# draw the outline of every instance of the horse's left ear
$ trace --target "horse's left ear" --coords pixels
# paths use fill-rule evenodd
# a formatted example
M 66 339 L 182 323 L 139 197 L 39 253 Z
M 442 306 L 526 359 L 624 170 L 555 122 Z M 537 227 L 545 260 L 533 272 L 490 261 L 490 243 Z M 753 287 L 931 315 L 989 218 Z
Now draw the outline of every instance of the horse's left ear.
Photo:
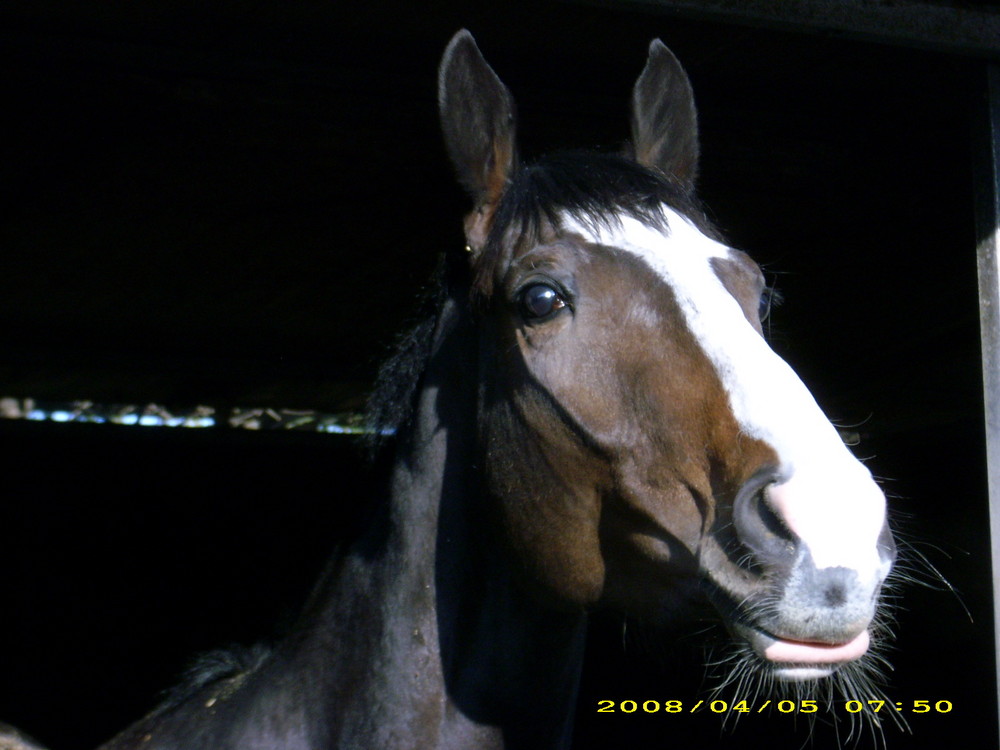
M 463 29 L 453 37 L 442 58 L 439 74 L 439 109 L 446 147 L 460 182 L 474 199 L 475 211 L 466 220 L 467 239 L 473 248 L 481 247 L 492 220 L 492 213 L 516 164 L 515 131 L 515 106 L 511 94 L 483 57 L 470 33 Z
M 651 42 L 646 66 L 634 86 L 632 101 L 632 142 L 635 160 L 645 166 L 656 169 L 673 178 L 689 190 L 693 189 L 697 175 L 699 150 L 697 115 L 690 81 L 676 57 L 660 40 L 656 39 Z

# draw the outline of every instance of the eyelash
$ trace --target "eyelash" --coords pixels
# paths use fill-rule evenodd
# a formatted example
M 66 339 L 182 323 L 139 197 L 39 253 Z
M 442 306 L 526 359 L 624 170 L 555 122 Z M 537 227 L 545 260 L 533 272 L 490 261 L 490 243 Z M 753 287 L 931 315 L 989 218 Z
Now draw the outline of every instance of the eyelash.
M 765 322 L 774 308 L 779 306 L 782 302 L 782 295 L 772 286 L 766 286 L 762 292 L 759 303 L 758 313 L 760 321 Z

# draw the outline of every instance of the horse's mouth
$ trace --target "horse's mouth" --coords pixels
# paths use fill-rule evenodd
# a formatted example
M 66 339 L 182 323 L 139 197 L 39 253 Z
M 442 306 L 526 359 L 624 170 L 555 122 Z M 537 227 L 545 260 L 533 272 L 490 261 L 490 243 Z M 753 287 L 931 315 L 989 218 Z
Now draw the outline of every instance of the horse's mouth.
M 761 669 L 782 681 L 804 681 L 821 679 L 830 676 L 845 664 L 858 660 L 867 652 L 870 644 L 870 636 L 867 628 L 846 639 L 835 642 L 783 637 L 768 630 L 737 605 L 725 590 L 709 582 L 704 588 L 733 636 L 746 644 L 754 654 Z
M 846 642 L 834 644 L 784 639 L 744 623 L 735 622 L 730 625 L 735 634 L 744 639 L 776 678 L 785 681 L 800 681 L 820 679 L 829 676 L 844 664 L 857 660 L 867 652 L 870 642 L 870 638 L 867 629 Z

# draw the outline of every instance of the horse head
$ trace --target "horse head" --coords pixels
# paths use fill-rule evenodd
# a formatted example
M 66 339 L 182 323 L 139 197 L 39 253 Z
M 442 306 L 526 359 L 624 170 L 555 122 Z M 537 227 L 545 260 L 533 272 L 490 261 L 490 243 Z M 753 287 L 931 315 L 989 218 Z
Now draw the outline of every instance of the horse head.
M 441 65 L 439 102 L 448 153 L 474 205 L 464 224 L 480 341 L 479 440 L 482 474 L 498 534 L 515 555 L 525 584 L 538 598 L 558 607 L 614 607 L 627 612 L 663 613 L 694 586 L 704 591 L 757 671 L 794 682 L 824 677 L 862 659 L 869 649 L 881 587 L 896 557 L 883 495 L 867 468 L 853 456 L 795 372 L 767 345 L 759 311 L 767 293 L 761 269 L 744 253 L 730 247 L 704 217 L 693 194 L 699 153 L 696 111 L 688 78 L 672 52 L 655 40 L 632 94 L 631 144 L 625 154 L 563 153 L 522 165 L 515 144 L 515 102 L 466 31 L 458 33 L 448 47 Z

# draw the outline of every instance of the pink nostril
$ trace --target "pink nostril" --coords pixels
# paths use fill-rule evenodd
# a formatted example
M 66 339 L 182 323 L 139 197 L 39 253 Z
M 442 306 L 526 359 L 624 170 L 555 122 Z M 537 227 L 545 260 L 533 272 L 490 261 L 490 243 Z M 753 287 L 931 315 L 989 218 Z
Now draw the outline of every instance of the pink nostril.
M 843 567 L 874 575 L 885 567 L 884 559 L 887 553 L 885 515 L 885 497 L 862 465 L 855 464 L 818 466 L 793 472 L 785 481 L 768 485 L 764 491 L 768 504 L 798 541 L 809 551 L 817 568 Z
M 754 563 L 783 567 L 791 565 L 796 555 L 796 537 L 781 516 L 768 500 L 768 490 L 780 477 L 776 470 L 770 468 L 757 472 L 741 489 L 734 503 L 734 522 L 740 542 L 752 553 Z

